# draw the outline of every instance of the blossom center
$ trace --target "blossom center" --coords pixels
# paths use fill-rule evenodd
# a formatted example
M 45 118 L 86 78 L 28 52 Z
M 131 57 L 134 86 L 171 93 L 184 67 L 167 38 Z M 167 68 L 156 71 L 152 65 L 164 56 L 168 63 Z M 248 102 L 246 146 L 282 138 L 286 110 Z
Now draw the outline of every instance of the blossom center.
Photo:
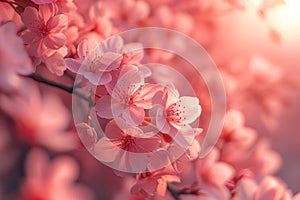
M 169 106 L 166 111 L 167 120 L 171 122 L 180 123 L 181 123 L 183 119 L 182 115 L 184 112 L 184 106 L 183 108 L 180 104 L 180 102 L 176 102 L 178 103 L 174 103 Z

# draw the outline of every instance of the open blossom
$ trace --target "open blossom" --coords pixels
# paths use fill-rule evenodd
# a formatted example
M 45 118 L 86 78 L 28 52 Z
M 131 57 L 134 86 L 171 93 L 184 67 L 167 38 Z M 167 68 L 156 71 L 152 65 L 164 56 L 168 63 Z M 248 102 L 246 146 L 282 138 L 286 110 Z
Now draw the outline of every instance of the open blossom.
M 110 46 L 105 49 L 95 40 L 91 39 L 89 40 L 84 40 L 78 45 L 77 52 L 79 58 L 75 59 L 69 58 L 65 59 L 68 68 L 72 71 L 82 75 L 87 79 L 93 84 L 96 85 L 105 84 L 111 81 L 112 78 L 110 72 L 116 69 L 120 66 L 122 55 L 114 52 L 113 51 L 114 46 Z
M 155 151 L 159 146 L 159 137 L 144 138 L 144 132 L 140 129 L 136 127 L 128 127 L 128 125 L 126 129 L 126 124 L 120 125 L 120 121 L 112 120 L 106 125 L 105 132 L 105 136 L 100 139 L 95 145 L 93 150 L 94 150 L 96 158 L 103 162 L 108 163 L 113 167 L 117 169 L 121 169 L 123 171 L 132 172 L 145 171 L 148 166 L 149 159 L 146 154 Z
M 163 88 L 157 84 L 144 84 L 144 76 L 143 72 L 141 72 L 139 67 L 131 66 L 125 66 L 122 70 L 121 74 L 113 90 L 110 95 L 103 96 L 102 98 L 97 101 L 95 108 L 99 116 L 105 118 L 110 119 L 116 117 L 121 117 L 129 124 L 133 126 L 139 125 L 144 121 L 145 113 L 144 109 L 148 109 L 152 108 L 152 102 L 154 95 Z
M 152 197 L 156 194 L 160 195 L 161 196 L 165 196 L 167 188 L 167 183 L 174 182 L 180 182 L 180 178 L 176 171 L 174 170 L 172 166 L 168 166 L 163 169 L 157 171 L 138 174 L 136 179 L 136 183 L 131 189 L 131 193 L 133 194 L 137 194 L 145 198 L 149 198 Z
M 64 199 L 67 200 L 89 200 L 93 199 L 91 194 L 87 187 L 82 184 L 75 182 L 79 174 L 79 168 L 76 162 L 72 158 L 67 156 L 63 156 L 57 157 L 51 161 L 48 156 L 44 151 L 37 149 L 32 149 L 29 154 L 26 161 L 26 170 L 25 168 L 26 177 L 21 186 L 21 190 L 20 199 L 29 200 L 37 199 L 50 200 Z
M 189 125 L 193 122 L 200 116 L 201 110 L 201 106 L 199 105 L 199 101 L 197 97 L 193 97 L 185 96 L 179 97 L 179 94 L 175 87 L 169 86 L 164 87 L 164 93 L 162 101 L 162 105 L 155 108 L 153 112 L 156 119 L 156 125 L 161 132 L 169 134 L 179 144 L 185 147 L 190 145 L 195 135 L 193 128 Z
M 0 25 L 0 81 L 0 90 L 6 92 L 10 92 L 20 88 L 22 84 L 22 79 L 20 75 L 28 75 L 34 72 L 34 69 L 28 56 L 24 48 L 22 39 L 17 36 L 15 23 L 11 22 L 8 22 Z
M 124 46 L 123 39 L 119 36 L 114 36 L 103 42 L 99 44 L 95 39 L 84 40 L 79 44 L 77 49 L 78 59 L 73 59 L 69 58 L 65 59 L 68 68 L 72 71 L 82 75 L 89 80 L 92 84 L 97 85 L 101 85 L 109 83 L 112 79 L 111 71 L 115 70 L 123 65 L 131 63 L 134 64 L 139 62 L 142 58 L 143 54 L 141 50 L 141 45 L 137 43 L 130 43 Z
M 36 57 L 40 57 L 45 55 L 46 52 L 48 56 L 49 49 L 54 51 L 64 46 L 66 42 L 66 38 L 63 32 L 68 26 L 68 17 L 63 14 L 56 15 L 54 8 L 50 5 L 40 5 L 38 10 L 32 7 L 26 7 L 24 11 L 21 15 L 23 23 L 30 30 L 23 35 L 24 42 L 30 45 L 29 50 L 29 54 Z

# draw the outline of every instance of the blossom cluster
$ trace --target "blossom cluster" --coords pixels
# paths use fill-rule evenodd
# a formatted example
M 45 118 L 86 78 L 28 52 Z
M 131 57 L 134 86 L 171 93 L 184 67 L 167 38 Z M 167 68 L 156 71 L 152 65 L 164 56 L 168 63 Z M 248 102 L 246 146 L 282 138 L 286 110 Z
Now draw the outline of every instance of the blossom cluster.
M 0 191 L 0 199 L 86 200 L 107 199 L 150 199 L 249 200 L 299 200 L 300 195 L 293 191 L 276 174 L 284 163 L 281 155 L 273 149 L 271 140 L 261 130 L 268 132 L 277 131 L 280 124 L 279 117 L 292 101 L 291 93 L 297 88 L 297 83 L 289 78 L 290 73 L 285 67 L 261 53 L 248 49 L 243 54 L 239 47 L 234 50 L 228 40 L 230 30 L 221 30 L 228 26 L 221 19 L 228 19 L 230 13 L 246 13 L 253 8 L 255 17 L 264 23 L 267 41 L 273 45 L 281 45 L 284 37 L 268 23 L 268 13 L 287 4 L 284 0 L 257 1 L 235 0 L 109 0 L 0 0 Z M 217 84 L 206 79 L 212 80 L 208 60 L 209 56 L 185 45 L 186 39 L 171 36 L 174 31 L 178 32 L 202 45 L 212 57 L 218 67 L 227 97 L 225 118 L 219 122 L 223 127 L 221 133 L 208 131 L 213 111 L 212 95 L 208 83 Z M 171 51 L 172 48 L 187 49 L 189 56 L 205 67 L 201 75 L 188 61 Z M 167 34 L 163 35 L 152 32 L 146 35 L 139 31 L 123 34 L 128 30 L 148 27 L 164 28 Z M 162 41 L 171 49 L 150 48 L 153 43 L 158 45 Z M 251 118 L 259 118 L 260 123 L 251 123 Z M 211 137 L 211 146 L 204 142 Z M 236 41 L 247 40 L 241 36 Z M 219 44 L 224 36 L 226 42 Z

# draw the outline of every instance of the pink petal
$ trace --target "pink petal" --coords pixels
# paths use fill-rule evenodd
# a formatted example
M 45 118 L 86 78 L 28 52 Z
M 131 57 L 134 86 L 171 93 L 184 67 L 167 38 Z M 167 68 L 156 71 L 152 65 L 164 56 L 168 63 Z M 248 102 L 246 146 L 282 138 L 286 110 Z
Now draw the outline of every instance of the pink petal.
M 169 85 L 165 87 L 165 94 L 164 103 L 166 108 L 167 108 L 172 104 L 177 102 L 179 97 L 179 94 L 177 90 L 174 85 Z
M 53 33 L 49 34 L 46 38 L 45 36 L 44 42 L 45 46 L 46 46 L 52 49 L 57 49 L 61 47 L 65 44 L 66 40 L 66 38 L 64 34 L 62 33 Z
M 224 184 L 232 178 L 233 178 L 234 174 L 234 168 L 229 165 L 222 162 L 217 162 L 216 164 L 211 166 L 211 170 L 209 171 L 211 179 L 210 182 L 216 185 L 220 185 Z
M 152 100 L 156 93 L 161 91 L 165 88 L 160 85 L 156 84 L 146 84 L 142 86 L 132 95 L 134 96 L 133 100 L 135 105 L 141 107 L 145 109 L 150 109 L 152 106 Z
M 44 26 L 44 22 L 43 21 L 39 15 L 38 10 L 32 7 L 26 7 L 24 11 L 21 15 L 22 20 L 25 26 L 30 30 L 34 32 L 38 32 L 40 27 Z
M 177 133 L 176 131 L 176 135 L 172 136 L 177 144 L 178 144 L 182 147 L 187 148 L 191 145 L 194 139 L 195 135 L 194 136 L 194 131 L 190 126 L 186 125 L 187 126 L 183 126 Z
M 254 199 L 254 195 L 257 188 L 257 184 L 253 180 L 246 178 L 242 178 L 244 179 L 239 180 L 237 184 L 236 190 L 237 190 L 236 194 L 237 194 L 238 199 L 249 200 L 250 200 Z
M 102 43 L 103 46 L 105 51 L 107 52 L 111 51 L 112 52 L 120 53 L 123 46 L 124 45 L 123 40 L 120 36 L 114 36 L 110 38 Z
M 79 73 L 82 73 L 86 79 L 87 78 L 92 84 L 97 85 L 103 85 L 110 82 L 112 80 L 112 76 L 109 74 L 111 73 L 101 72 L 100 71 L 95 73 L 96 72 L 80 72 L 81 70 L 80 68 Z
M 145 113 L 144 109 L 140 107 L 134 106 L 136 105 L 132 105 L 128 107 L 129 108 L 123 111 L 123 116 L 126 121 L 127 122 L 131 125 L 135 126 L 140 124 L 144 121 Z
M 122 59 L 122 55 L 118 53 L 111 52 L 107 52 L 103 54 L 99 61 L 101 64 L 99 68 L 101 68 L 98 70 L 105 71 L 111 71 L 118 68 L 120 66 Z
M 81 65 L 82 64 L 77 61 L 77 60 L 70 58 L 66 58 L 65 61 L 66 64 L 68 69 L 75 73 L 76 73 L 78 72 Z
M 49 176 L 52 181 L 51 182 L 58 185 L 63 186 L 71 181 L 74 181 L 77 177 L 79 173 L 79 168 L 77 164 L 73 158 L 65 156 L 60 156 L 60 157 L 55 159 L 52 164 L 51 169 Z
M 128 152 L 129 163 L 131 167 L 131 170 L 135 172 L 144 172 L 146 170 L 147 164 L 147 154 L 142 154 L 130 152 L 129 154 Z
M 52 4 L 49 4 L 45 5 L 40 5 L 39 8 L 39 13 L 41 17 L 44 21 L 44 24 L 46 24 L 49 19 L 54 16 L 55 12 L 54 10 L 54 6 Z
M 184 112 L 182 116 L 184 118 L 183 123 L 184 123 L 188 124 L 193 122 L 194 121 L 199 117 L 201 112 L 201 108 L 199 104 L 199 101 L 197 97 L 190 97 L 184 96 L 179 98 L 180 105 L 183 107 Z
M 124 46 L 122 50 L 122 51 L 124 55 L 124 62 L 127 63 L 132 63 L 136 64 L 140 62 L 144 56 L 144 49 L 141 43 L 130 43 L 125 45 Z
M 97 134 L 94 128 L 85 123 L 78 123 L 80 124 L 76 124 L 76 126 L 77 132 L 82 142 L 85 146 L 85 147 L 89 149 L 94 146 L 94 145 L 97 141 Z
M 47 4 L 52 3 L 56 0 L 30 0 L 36 4 L 40 5 L 43 4 Z
M 167 150 L 161 149 L 149 154 L 149 156 L 148 167 L 149 171 L 155 171 L 171 164 Z
M 77 53 L 80 59 L 81 58 L 85 58 L 89 56 L 95 49 L 101 49 L 97 46 L 99 46 L 97 40 L 91 39 L 87 40 L 84 40 L 80 42 L 77 48 Z
M 66 70 L 66 65 L 65 63 L 62 55 L 56 52 L 51 56 L 46 59 L 45 63 L 50 72 L 57 74 L 55 75 L 61 76 L 63 75 L 65 70 Z
M 39 36 L 34 32 L 27 32 L 23 35 L 22 36 L 22 37 L 24 41 L 25 44 L 30 44 L 34 42 L 35 40 L 39 39 Z
M 57 15 L 51 18 L 50 19 L 47 23 L 47 27 L 50 31 L 51 32 L 61 32 L 65 29 L 67 28 L 68 24 L 68 18 L 67 16 L 63 14 L 58 14 L 60 15 Z
M 96 102 L 95 109 L 96 111 L 98 116 L 102 118 L 110 119 L 114 117 L 112 110 L 112 101 L 110 96 L 108 95 L 106 96 L 104 96 Z
M 155 117 L 156 121 L 156 125 L 159 131 L 163 133 L 168 133 L 170 130 L 171 129 L 168 122 L 167 121 L 164 111 L 164 108 L 162 106 L 158 105 L 154 107 L 148 112 L 150 113 L 150 117 Z
M 118 155 L 122 150 L 114 145 L 110 141 L 107 137 L 103 137 L 95 144 L 94 149 L 95 155 L 97 159 L 103 162 L 111 162 L 115 161 Z
M 46 47 L 44 46 L 43 39 L 39 39 L 41 40 L 38 40 L 32 43 L 29 48 L 28 50 L 30 55 L 33 56 L 37 57 L 41 57 L 44 52 Z

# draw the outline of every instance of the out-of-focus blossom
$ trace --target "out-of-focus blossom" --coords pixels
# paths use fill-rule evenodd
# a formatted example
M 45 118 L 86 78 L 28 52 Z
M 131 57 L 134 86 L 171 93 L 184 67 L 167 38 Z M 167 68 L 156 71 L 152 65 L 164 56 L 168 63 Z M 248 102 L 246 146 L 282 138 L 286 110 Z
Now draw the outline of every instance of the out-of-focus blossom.
M 237 8 L 242 10 L 245 9 L 246 5 L 246 1 L 244 0 L 226 0 L 228 3 Z
M 225 120 L 224 128 L 219 141 L 222 150 L 221 153 L 221 160 L 222 160 L 230 164 L 239 169 L 244 167 L 246 162 L 248 161 L 248 157 L 249 153 L 253 147 L 257 137 L 257 134 L 254 129 L 249 128 L 244 126 L 245 120 L 244 116 L 241 112 L 237 110 L 231 109 L 227 113 Z M 240 151 L 236 151 L 237 148 Z
M 25 171 L 26 175 L 25 179 L 22 183 L 21 188 L 20 198 L 26 200 L 38 199 L 49 200 L 65 199 L 68 200 L 90 200 L 94 198 L 86 186 L 82 184 L 76 182 L 79 175 L 79 169 L 78 165 L 72 158 L 67 156 L 63 156 L 57 157 L 52 160 L 50 160 L 47 154 L 43 150 L 37 149 L 32 149 L 27 157 Z
M 295 81 L 289 79 L 285 76 L 284 72 L 280 66 L 277 66 L 264 58 L 257 56 L 253 56 L 250 60 L 240 58 L 232 61 L 231 66 L 227 67 L 227 71 L 229 75 L 224 77 L 227 78 L 226 83 L 229 89 L 229 96 L 230 104 L 237 108 L 246 110 L 246 108 L 250 107 L 257 110 L 259 108 L 259 115 L 266 126 L 271 130 L 277 127 L 277 118 L 283 110 L 283 108 L 289 104 L 291 98 L 288 92 L 295 87 Z
M 283 182 L 276 178 L 271 176 L 267 176 L 258 184 L 256 184 L 253 180 L 249 179 L 242 179 L 238 184 L 236 194 L 236 198 L 234 199 L 241 200 L 253 200 L 251 199 L 260 200 L 292 200 L 292 194 L 291 192 L 286 186 Z
M 0 90 L 4 92 L 10 92 L 15 91 L 20 88 L 22 84 L 22 80 L 21 75 L 28 75 L 34 72 L 34 69 L 28 56 L 24 48 L 22 38 L 18 37 L 16 31 L 16 27 L 13 22 L 8 22 L 0 25 L 0 70 L 1 74 L 0 83 Z M 17 60 L 16 58 L 17 55 Z
M 56 96 L 48 94 L 42 97 L 35 85 L 29 86 L 33 82 L 28 82 L 27 87 L 28 91 L 23 91 L 24 95 L 17 96 L 8 98 L 4 96 L 0 99 L 2 108 L 13 118 L 21 138 L 32 144 L 41 144 L 55 151 L 64 151 L 73 149 L 76 145 L 74 136 L 66 131 L 70 117 L 66 108 Z
M 204 159 L 200 160 L 198 160 L 197 164 L 196 173 L 199 186 L 202 190 L 201 191 L 204 195 L 215 199 L 229 199 L 230 195 L 230 191 L 226 188 L 225 184 L 233 178 L 235 172 L 233 167 L 224 162 L 218 161 L 219 159 L 219 153 L 217 149 L 213 149 Z
M 249 162 L 248 166 L 251 171 L 258 177 L 263 177 L 269 175 L 271 175 L 277 172 L 282 164 L 282 159 L 280 155 L 275 151 L 270 148 L 270 142 L 267 141 L 262 139 L 257 145 L 254 150 L 254 151 L 249 159 Z
M 56 6 L 58 7 L 59 13 L 62 13 L 67 15 L 77 11 L 77 7 L 73 1 L 74 0 L 56 0 L 55 3 Z

